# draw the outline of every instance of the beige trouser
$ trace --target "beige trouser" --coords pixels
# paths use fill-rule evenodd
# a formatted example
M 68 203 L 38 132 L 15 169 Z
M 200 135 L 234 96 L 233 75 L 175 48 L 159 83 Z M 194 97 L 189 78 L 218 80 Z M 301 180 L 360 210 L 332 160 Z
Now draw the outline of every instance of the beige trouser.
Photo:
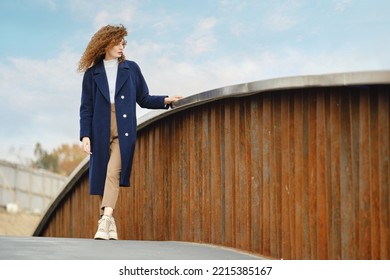
M 101 203 L 100 214 L 103 215 L 104 207 L 110 207 L 114 209 L 116 205 L 119 193 L 119 181 L 121 169 L 121 163 L 119 143 L 118 137 L 117 124 L 116 119 L 115 104 L 111 104 L 111 111 L 110 144 L 110 156 L 107 168 L 106 181 L 105 179 L 104 193 L 102 197 Z

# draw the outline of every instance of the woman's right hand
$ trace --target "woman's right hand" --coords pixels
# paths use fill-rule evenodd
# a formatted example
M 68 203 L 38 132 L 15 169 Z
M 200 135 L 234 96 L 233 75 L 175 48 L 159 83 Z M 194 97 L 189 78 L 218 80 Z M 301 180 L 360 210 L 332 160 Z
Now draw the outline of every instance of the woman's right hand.
M 82 140 L 83 151 L 88 154 L 92 154 L 91 150 L 90 141 L 89 137 L 83 137 Z

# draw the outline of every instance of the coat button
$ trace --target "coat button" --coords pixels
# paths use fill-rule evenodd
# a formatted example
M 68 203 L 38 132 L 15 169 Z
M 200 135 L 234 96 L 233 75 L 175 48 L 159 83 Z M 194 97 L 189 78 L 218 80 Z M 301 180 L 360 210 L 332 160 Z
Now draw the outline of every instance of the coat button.
M 122 94 L 121 99 L 124 99 L 126 97 L 123 95 Z
M 123 118 L 127 118 L 127 115 L 125 114 L 123 114 Z
M 130 134 L 126 133 L 125 132 L 125 136 L 128 136 Z

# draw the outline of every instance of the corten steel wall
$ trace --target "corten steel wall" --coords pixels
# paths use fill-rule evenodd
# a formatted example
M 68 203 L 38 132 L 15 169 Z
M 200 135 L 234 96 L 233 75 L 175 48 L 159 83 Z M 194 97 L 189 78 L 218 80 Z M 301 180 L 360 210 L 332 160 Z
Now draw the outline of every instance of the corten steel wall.
M 390 163 L 390 85 L 355 86 L 309 87 L 275 90 L 239 97 L 227 97 L 172 112 L 139 128 L 131 183 L 132 188 L 122 188 L 115 216 L 117 221 L 119 237 L 123 239 L 148 240 L 172 240 L 208 243 L 241 249 L 272 258 L 295 259 L 390 259 Z M 75 179 L 37 229 L 35 235 L 93 238 L 97 226 L 99 202 L 97 198 L 88 196 L 87 162 Z

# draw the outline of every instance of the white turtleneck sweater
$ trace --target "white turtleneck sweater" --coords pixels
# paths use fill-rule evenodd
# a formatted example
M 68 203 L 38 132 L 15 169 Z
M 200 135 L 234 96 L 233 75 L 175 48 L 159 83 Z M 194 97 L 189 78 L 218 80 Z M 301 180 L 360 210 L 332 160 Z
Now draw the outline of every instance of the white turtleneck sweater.
M 116 83 L 118 67 L 118 61 L 117 59 L 113 59 L 111 60 L 103 60 L 109 87 L 110 99 L 111 103 L 115 103 L 115 97 Z

